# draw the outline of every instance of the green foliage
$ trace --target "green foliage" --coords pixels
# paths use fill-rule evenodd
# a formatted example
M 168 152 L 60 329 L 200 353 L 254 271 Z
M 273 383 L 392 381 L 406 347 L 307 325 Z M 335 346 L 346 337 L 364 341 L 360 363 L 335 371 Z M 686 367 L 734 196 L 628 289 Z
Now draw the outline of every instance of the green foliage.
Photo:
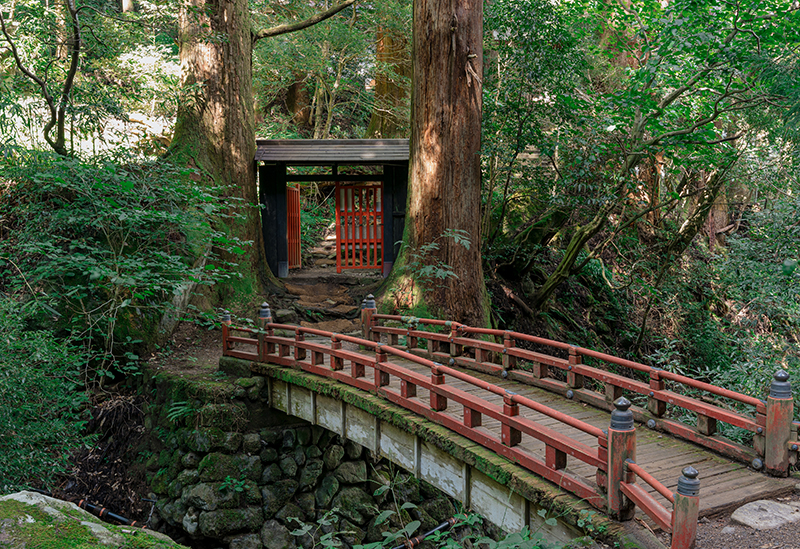
M 69 468 L 69 454 L 91 440 L 81 433 L 85 423 L 83 410 L 89 405 L 87 396 L 82 390 L 82 372 L 86 358 L 81 348 L 69 340 L 58 339 L 49 331 L 29 327 L 31 316 L 38 314 L 39 310 L 35 301 L 22 305 L 0 294 L 0 375 L 0 432 L 4 433 L 0 441 L 0 493 L 8 493 L 27 487 L 51 487 L 56 480 L 56 476 Z
M 218 490 L 222 492 L 229 491 L 237 493 L 241 493 L 245 491 L 246 486 L 247 482 L 246 479 L 235 479 L 229 476 L 227 476 L 220 485 Z
M 440 241 L 447 238 L 452 239 L 454 244 L 469 249 L 471 242 L 466 231 L 455 229 L 447 229 L 437 238 L 425 244 L 420 245 L 408 252 L 408 261 L 403 267 L 406 273 L 415 280 L 424 291 L 429 291 L 438 286 L 448 279 L 457 278 L 457 276 L 450 266 L 440 259 L 436 253 L 441 245 Z
M 0 242 L 0 260 L 5 260 L 2 274 L 5 284 L 16 292 L 33 294 L 60 313 L 60 326 L 76 341 L 84 342 L 92 376 L 107 377 L 136 366 L 138 343 L 154 341 L 160 320 L 175 298 L 196 284 L 211 284 L 225 276 L 224 265 L 207 249 L 206 241 L 235 252 L 239 245 L 212 231 L 210 222 L 219 212 L 218 202 L 208 188 L 193 185 L 187 171 L 179 172 L 168 164 L 127 164 L 111 160 L 82 161 L 14 150 L 0 166 L 0 176 L 10 185 L 0 207 L 10 237 Z
M 185 401 L 174 401 L 171 405 L 167 412 L 166 418 L 172 422 L 178 424 L 183 420 L 191 417 L 195 415 L 197 411 L 192 403 Z

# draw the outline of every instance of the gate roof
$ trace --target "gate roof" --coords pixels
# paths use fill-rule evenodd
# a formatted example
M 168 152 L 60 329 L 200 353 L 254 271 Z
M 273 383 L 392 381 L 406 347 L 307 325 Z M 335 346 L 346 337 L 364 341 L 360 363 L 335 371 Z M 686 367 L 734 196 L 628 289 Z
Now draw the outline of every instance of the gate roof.
M 409 161 L 409 139 L 316 140 L 296 139 L 280 139 L 278 140 L 258 140 L 255 161 L 269 163 L 284 163 L 292 165 L 368 164 L 374 165 Z

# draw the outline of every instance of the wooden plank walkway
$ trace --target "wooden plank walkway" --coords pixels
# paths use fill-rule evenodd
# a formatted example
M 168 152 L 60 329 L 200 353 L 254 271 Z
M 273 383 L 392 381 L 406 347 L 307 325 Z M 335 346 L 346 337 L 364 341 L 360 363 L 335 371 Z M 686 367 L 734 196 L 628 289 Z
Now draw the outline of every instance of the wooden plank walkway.
M 725 512 L 746 502 L 778 496 L 791 492 L 797 479 L 770 477 L 694 444 L 649 429 L 641 424 L 636 424 L 637 445 L 636 463 L 674 492 L 682 469 L 690 464 L 698 470 L 701 483 L 700 500 L 700 516 L 714 516 Z M 511 391 L 602 429 L 609 428 L 610 416 L 608 412 L 567 399 L 543 389 L 469 370 L 470 375 Z M 597 447 L 597 441 L 590 435 L 520 405 L 520 416 L 536 421 L 590 447 Z M 491 403 L 502 406 L 503 398 L 463 381 L 450 379 L 446 383 Z M 567 471 L 595 486 L 595 469 L 579 460 L 568 458 Z M 544 460 L 545 445 L 536 439 L 523 435 L 520 447 Z M 489 436 L 500 438 L 500 422 L 485 417 L 480 429 Z M 429 374 L 430 370 L 421 365 L 392 357 L 389 361 L 422 374 Z M 640 481 L 653 497 L 668 509 L 672 506 L 659 493 Z M 447 412 L 458 419 L 464 419 L 460 405 L 448 407 Z M 429 402 L 429 392 L 420 387 L 416 398 L 423 403 Z M 393 378 L 389 388 L 399 392 L 399 381 Z

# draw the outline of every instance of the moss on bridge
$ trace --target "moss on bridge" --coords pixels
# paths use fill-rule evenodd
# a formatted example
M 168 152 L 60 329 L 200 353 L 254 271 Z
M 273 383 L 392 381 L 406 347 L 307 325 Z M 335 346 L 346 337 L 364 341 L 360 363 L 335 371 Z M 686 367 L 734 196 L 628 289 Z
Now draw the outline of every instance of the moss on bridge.
M 229 357 L 221 357 L 220 364 L 223 369 L 249 367 L 253 372 L 339 400 L 358 408 L 394 426 L 418 437 L 472 467 L 546 511 L 548 517 L 554 517 L 591 537 L 604 540 L 616 546 L 630 549 L 663 547 L 653 535 L 627 524 L 622 524 L 612 520 L 581 499 L 489 450 L 446 428 L 392 403 L 377 395 L 299 370 L 262 363 L 255 363 Z

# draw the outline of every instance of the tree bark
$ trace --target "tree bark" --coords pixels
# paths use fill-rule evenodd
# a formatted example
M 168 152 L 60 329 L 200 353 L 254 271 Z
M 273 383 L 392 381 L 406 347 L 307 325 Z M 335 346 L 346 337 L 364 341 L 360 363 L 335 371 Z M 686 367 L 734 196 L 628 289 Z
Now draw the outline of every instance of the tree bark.
M 412 125 L 410 183 L 404 252 L 406 256 L 429 243 L 438 242 L 440 248 L 431 252 L 425 263 L 447 265 L 457 277 L 446 278 L 438 287 L 430 288 L 426 301 L 440 314 L 450 319 L 475 325 L 487 325 L 488 307 L 480 253 L 480 148 L 482 97 L 482 48 L 483 0 L 414 0 Z M 469 249 L 448 238 L 441 238 L 447 230 L 461 230 L 472 240 Z
M 366 138 L 396 138 L 407 137 L 407 127 L 401 122 L 408 94 L 408 89 L 406 79 L 410 80 L 412 68 L 408 50 L 406 38 L 382 28 L 378 28 L 376 42 L 376 64 L 379 69 L 375 79 L 374 102 L 371 117 L 366 133 Z
M 226 232 L 228 237 L 252 241 L 253 246 L 243 258 L 226 256 L 225 259 L 245 263 L 244 276 L 250 287 L 243 290 L 257 291 L 256 276 L 265 273 L 264 254 L 256 192 L 254 103 L 252 87 L 252 38 L 247 0 L 186 0 L 181 6 L 179 17 L 179 40 L 183 97 L 179 108 L 171 152 L 176 161 L 200 169 L 204 182 L 225 187 L 220 200 L 229 202 L 230 213 L 238 217 L 227 218 L 226 226 L 217 228 Z

